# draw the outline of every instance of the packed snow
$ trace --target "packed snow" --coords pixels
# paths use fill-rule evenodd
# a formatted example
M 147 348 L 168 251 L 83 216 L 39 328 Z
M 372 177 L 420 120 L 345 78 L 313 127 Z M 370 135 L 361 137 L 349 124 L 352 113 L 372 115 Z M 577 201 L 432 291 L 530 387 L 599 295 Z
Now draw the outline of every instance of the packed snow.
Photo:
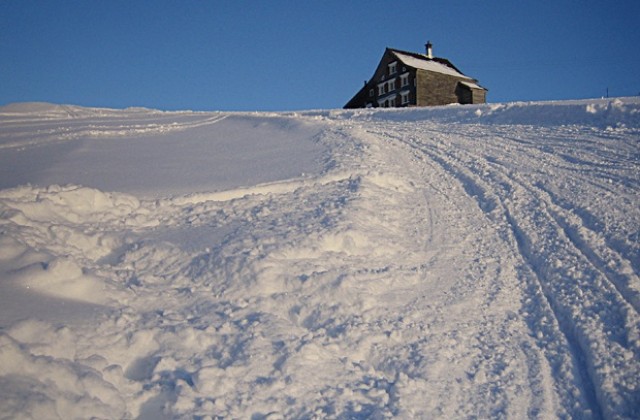
M 270 113 L 166 112 L 144 109 L 111 110 L 46 104 L 18 104 L 0 108 L 0 408 L 3 418 L 449 418 L 640 418 L 640 99 L 617 99 L 396 109 L 340 110 Z

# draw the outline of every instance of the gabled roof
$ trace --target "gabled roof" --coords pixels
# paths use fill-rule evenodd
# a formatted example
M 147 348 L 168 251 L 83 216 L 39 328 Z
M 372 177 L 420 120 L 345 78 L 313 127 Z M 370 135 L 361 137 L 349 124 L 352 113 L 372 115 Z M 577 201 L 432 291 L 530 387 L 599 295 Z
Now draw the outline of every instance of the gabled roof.
M 397 60 L 407 67 L 452 76 L 457 78 L 459 83 L 464 86 L 473 90 L 481 90 L 486 92 L 487 89 L 478 84 L 477 80 L 464 74 L 447 59 L 438 57 L 429 57 L 425 54 L 422 54 L 400 50 L 387 47 L 384 54 L 373 75 L 355 95 L 349 101 L 344 108 L 351 108 L 361 106 L 366 102 L 367 92 L 371 89 L 375 89 L 376 84 L 380 82 L 384 83 L 386 76 L 386 70 L 385 63 L 388 64 L 389 57 Z
M 445 59 L 436 57 L 430 58 L 425 55 L 388 48 L 389 51 L 400 61 L 407 66 L 419 69 L 450 75 L 470 80 L 475 80 L 465 75 L 455 67 L 452 63 Z
M 487 89 L 481 86 L 473 81 L 468 81 L 470 82 L 464 81 L 460 81 L 459 83 L 472 89 L 479 89 L 487 91 Z

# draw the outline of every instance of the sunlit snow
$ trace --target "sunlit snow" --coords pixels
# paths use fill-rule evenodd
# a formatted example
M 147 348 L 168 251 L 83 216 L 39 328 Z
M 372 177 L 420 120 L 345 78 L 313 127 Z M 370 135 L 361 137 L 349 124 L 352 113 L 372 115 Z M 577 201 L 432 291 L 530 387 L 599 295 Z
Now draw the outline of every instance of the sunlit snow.
M 326 110 L 281 113 L 165 112 L 143 109 L 112 110 L 43 104 L 17 104 L 0 108 L 0 410 L 8 418 L 487 418 L 640 418 L 640 99 L 620 99 L 374 110 Z

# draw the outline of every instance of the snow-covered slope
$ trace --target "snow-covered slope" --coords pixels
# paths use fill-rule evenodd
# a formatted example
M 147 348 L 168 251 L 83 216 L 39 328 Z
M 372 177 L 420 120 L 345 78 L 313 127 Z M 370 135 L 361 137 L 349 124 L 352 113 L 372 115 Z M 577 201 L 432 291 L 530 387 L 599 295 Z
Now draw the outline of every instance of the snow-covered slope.
M 628 99 L 442 107 L 433 109 L 322 111 L 294 113 L 207 113 L 93 109 L 45 104 L 20 104 L 0 108 L 0 328 L 0 412 L 11 418 L 345 418 L 640 418 L 640 100 Z

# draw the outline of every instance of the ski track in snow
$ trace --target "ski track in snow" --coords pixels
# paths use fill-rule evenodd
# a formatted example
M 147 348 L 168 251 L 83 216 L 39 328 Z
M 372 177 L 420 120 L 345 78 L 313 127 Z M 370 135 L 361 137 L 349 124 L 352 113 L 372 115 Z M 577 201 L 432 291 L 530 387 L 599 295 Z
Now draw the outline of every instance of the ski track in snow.
M 261 172 L 264 183 L 240 184 L 260 153 L 246 149 L 247 168 L 233 173 L 239 179 L 234 188 L 200 190 L 146 194 L 104 191 L 77 181 L 70 185 L 34 184 L 0 189 L 0 409 L 7 417 L 70 418 L 558 418 L 640 418 L 640 164 L 640 101 L 633 99 L 511 104 L 400 110 L 310 111 L 298 113 L 166 113 L 145 109 L 113 110 L 34 104 L 0 108 L 0 152 L 26 160 L 35 149 L 83 141 L 84 147 L 115 139 L 134 139 L 213 133 L 251 138 L 262 132 L 279 137 L 266 142 L 294 159 L 312 152 L 318 165 L 293 178 L 290 171 Z M 119 160 L 115 148 L 104 159 Z

